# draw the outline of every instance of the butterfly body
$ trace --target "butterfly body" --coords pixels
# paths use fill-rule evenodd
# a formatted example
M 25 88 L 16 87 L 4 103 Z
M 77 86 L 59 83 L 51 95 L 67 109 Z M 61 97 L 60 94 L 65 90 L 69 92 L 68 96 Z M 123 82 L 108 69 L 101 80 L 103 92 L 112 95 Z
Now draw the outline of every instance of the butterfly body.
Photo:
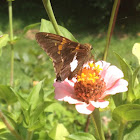
M 49 33 L 42 32 L 38 32 L 36 35 L 36 39 L 38 43 L 41 47 L 50 57 L 53 61 L 54 66 L 56 74 L 56 78 L 58 81 L 62 81 L 66 79 L 66 78 L 71 79 L 75 76 L 83 65 L 85 63 L 91 58 L 91 52 L 92 46 L 89 44 L 81 44 L 70 40 L 64 37 L 57 35 Z

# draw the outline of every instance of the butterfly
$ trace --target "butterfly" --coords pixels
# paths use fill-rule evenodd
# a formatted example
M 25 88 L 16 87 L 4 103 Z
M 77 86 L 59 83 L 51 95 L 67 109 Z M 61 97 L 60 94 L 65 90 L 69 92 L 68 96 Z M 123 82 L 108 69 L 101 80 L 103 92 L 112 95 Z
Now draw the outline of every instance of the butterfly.
M 35 37 L 38 43 L 41 47 L 48 55 L 52 60 L 56 74 L 56 81 L 64 81 L 67 77 L 69 80 L 71 79 L 77 74 L 82 67 L 84 63 L 86 63 L 91 57 L 91 52 L 92 46 L 89 44 L 81 44 L 70 40 L 62 36 L 50 33 L 43 32 L 40 32 L 36 33 Z

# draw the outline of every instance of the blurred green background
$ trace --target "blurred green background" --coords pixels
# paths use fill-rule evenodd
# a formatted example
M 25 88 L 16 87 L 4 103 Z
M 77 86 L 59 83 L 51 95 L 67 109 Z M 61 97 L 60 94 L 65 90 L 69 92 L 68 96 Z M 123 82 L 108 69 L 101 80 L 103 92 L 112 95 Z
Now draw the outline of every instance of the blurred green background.
M 102 59 L 104 51 L 107 30 L 111 12 L 113 4 L 113 0 L 104 1 L 100 0 L 70 0 L 66 1 L 64 0 L 58 1 L 52 0 L 51 2 L 58 24 L 63 26 L 69 30 L 78 40 L 81 43 L 88 43 L 92 44 L 94 49 L 93 52 L 95 59 L 98 60 Z M 32 85 L 33 81 L 40 81 L 45 77 L 53 82 L 55 75 L 53 69 L 52 63 L 48 56 L 40 48 L 36 42 L 34 37 L 35 33 L 39 31 L 39 25 L 38 27 L 30 30 L 14 45 L 15 49 L 15 61 L 14 76 L 15 84 L 24 90 L 28 89 Z M 111 41 L 109 54 L 107 60 L 113 64 L 119 65 L 115 56 L 113 52 L 114 51 L 121 55 L 130 64 L 135 67 L 138 65 L 137 60 L 132 54 L 131 51 L 134 44 L 135 43 L 140 41 L 140 4 L 139 0 L 123 0 L 120 5 L 120 7 L 113 36 L 112 37 Z M 15 0 L 13 3 L 13 27 L 15 36 L 20 36 L 23 31 L 24 27 L 30 24 L 40 22 L 41 18 L 49 19 L 47 15 L 41 0 L 28 0 L 28 2 L 24 0 Z M 10 77 L 10 46 L 5 46 L 2 51 L 2 55 L 0 58 L 0 84 L 8 84 Z M 9 33 L 8 8 L 8 4 L 6 0 L 0 0 L 0 31 L 4 33 Z

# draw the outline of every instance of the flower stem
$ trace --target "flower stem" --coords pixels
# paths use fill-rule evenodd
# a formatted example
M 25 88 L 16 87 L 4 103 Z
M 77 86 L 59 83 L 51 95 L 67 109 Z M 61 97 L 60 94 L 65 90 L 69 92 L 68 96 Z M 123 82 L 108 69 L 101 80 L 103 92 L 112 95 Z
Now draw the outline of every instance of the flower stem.
M 32 140 L 33 135 L 33 131 L 28 131 L 27 135 L 26 140 Z
M 85 132 L 88 132 L 88 128 L 90 123 L 90 114 L 89 116 L 88 114 L 86 123 L 85 128 Z
M 119 8 L 120 2 L 120 0 L 115 0 L 113 6 L 111 15 L 108 29 L 106 41 L 106 46 L 105 47 L 103 60 L 105 61 L 106 60 L 109 48 L 110 42 L 114 28 L 117 16 Z
M 99 140 L 105 140 L 105 139 L 102 127 L 101 120 L 100 113 L 98 108 L 96 108 L 93 113 L 92 119 L 96 130 L 96 134 Z
M 16 138 L 18 140 L 24 140 L 15 130 L 9 123 L 6 119 L 2 112 L 1 111 L 0 109 L 0 118 L 3 122 L 5 125 L 9 130 Z
M 47 13 L 50 20 L 55 30 L 58 35 L 62 35 L 60 30 L 59 29 L 58 25 L 53 12 L 51 5 L 50 0 L 42 0 Z
M 10 34 L 10 38 L 11 52 L 11 67 L 10 80 L 10 85 L 13 86 L 14 72 L 14 47 L 12 42 L 13 40 L 13 30 L 12 17 L 12 0 L 9 0 L 8 3 L 9 16 L 9 20 Z
M 125 128 L 126 124 L 126 123 L 121 122 L 118 130 L 118 136 L 117 140 L 123 140 L 123 132 Z

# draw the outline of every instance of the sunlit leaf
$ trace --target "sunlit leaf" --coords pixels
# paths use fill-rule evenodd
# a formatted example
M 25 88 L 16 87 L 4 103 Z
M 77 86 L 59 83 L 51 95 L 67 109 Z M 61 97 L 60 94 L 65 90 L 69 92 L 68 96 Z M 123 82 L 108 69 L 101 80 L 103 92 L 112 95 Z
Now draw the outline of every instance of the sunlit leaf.
M 40 32 L 45 32 L 52 33 L 56 34 L 56 33 L 52 24 L 50 21 L 43 19 L 42 18 L 41 23 Z M 67 38 L 76 42 L 77 42 L 77 41 L 73 35 L 65 28 L 59 25 L 60 26 L 58 26 L 63 36 Z
M 127 134 L 125 135 L 123 140 L 139 140 L 140 138 L 140 125 L 136 127 L 131 131 Z
M 28 98 L 28 101 L 31 106 L 31 110 L 33 110 L 37 107 L 39 103 L 43 101 L 43 98 L 44 94 L 42 90 L 41 90 L 43 82 L 44 81 L 40 81 L 36 86 L 34 86 Z
M 133 47 L 132 52 L 137 58 L 140 65 L 140 43 L 135 43 Z
M 140 99 L 140 83 L 134 88 L 134 93 L 136 98 L 137 99 L 135 100 Z
M 88 133 L 80 132 L 78 133 L 72 134 L 67 137 L 66 140 L 96 140 L 94 136 Z
M 63 124 L 59 124 L 55 125 L 51 131 L 50 131 L 48 135 L 50 135 L 48 136 L 54 140 L 65 140 L 65 137 L 69 135 L 69 133 Z
M 124 104 L 126 105 L 122 105 L 114 109 L 113 113 L 112 114 L 114 120 L 118 122 L 125 121 L 135 121 L 140 120 L 140 105 L 138 104 Z
M 0 49 L 5 46 L 6 46 L 8 41 L 9 41 L 9 35 L 7 34 L 3 34 L 5 35 L 0 35 Z

